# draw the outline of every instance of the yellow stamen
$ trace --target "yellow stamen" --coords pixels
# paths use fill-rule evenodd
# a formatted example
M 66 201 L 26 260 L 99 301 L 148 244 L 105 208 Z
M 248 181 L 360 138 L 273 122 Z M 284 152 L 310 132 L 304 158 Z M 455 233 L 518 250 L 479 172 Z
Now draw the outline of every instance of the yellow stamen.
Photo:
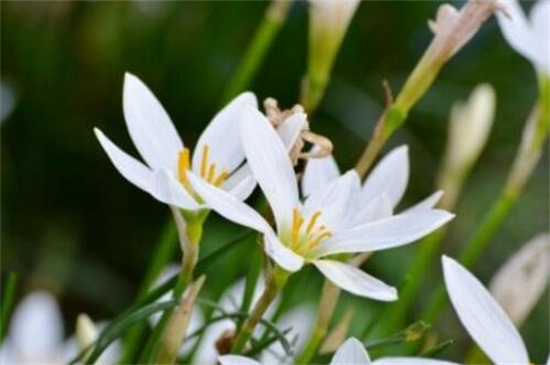
M 215 177 L 216 168 L 215 164 L 210 164 L 212 165 L 209 165 L 207 176 L 205 178 L 207 182 L 212 183 Z
M 217 187 L 221 186 L 221 184 L 225 181 L 229 174 L 226 170 L 223 170 L 220 174 L 214 181 L 212 184 Z
M 178 176 L 179 180 L 184 186 L 188 191 L 191 187 L 186 175 L 188 168 L 189 170 L 190 162 L 190 156 L 189 149 L 185 148 L 184 148 L 179 152 L 178 167 Z
M 309 234 L 315 225 L 315 224 L 317 220 L 322 214 L 322 212 L 320 211 L 316 211 L 311 218 L 306 230 L 307 233 Z
M 205 178 L 207 173 L 208 160 L 209 154 L 209 147 L 207 144 L 203 145 L 203 146 L 201 158 L 201 162 L 200 173 L 201 177 Z
M 323 231 L 322 232 L 319 236 L 314 239 L 309 241 L 308 245 L 308 249 L 310 249 L 314 248 L 322 241 L 331 237 L 332 235 L 332 233 L 327 230 Z
M 291 241 L 293 246 L 298 244 L 299 232 L 304 220 L 303 219 L 298 209 L 294 207 L 293 212 L 293 222 L 291 234 Z

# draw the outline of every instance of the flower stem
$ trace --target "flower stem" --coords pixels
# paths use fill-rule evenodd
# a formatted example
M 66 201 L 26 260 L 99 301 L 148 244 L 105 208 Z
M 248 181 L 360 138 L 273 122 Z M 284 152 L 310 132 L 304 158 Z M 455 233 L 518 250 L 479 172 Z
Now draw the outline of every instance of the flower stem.
M 189 322 L 194 306 L 195 301 L 200 290 L 205 280 L 205 276 L 203 274 L 197 281 L 193 283 L 183 301 L 172 314 L 162 337 L 160 347 L 154 362 L 156 364 L 173 364 L 175 361 L 180 348 L 186 334 Z
M 309 364 L 311 361 L 321 343 L 325 337 L 329 327 L 330 322 L 340 295 L 340 288 L 333 284 L 333 283 L 325 279 L 322 291 L 319 307 L 315 324 L 313 331 L 303 351 L 297 359 L 297 364 Z
M 316 353 L 320 345 L 328 332 L 329 326 L 341 292 L 341 289 L 325 278 L 318 311 L 313 331 L 297 361 L 298 364 L 308 364 Z M 360 267 L 373 253 L 367 252 L 355 256 L 348 261 L 348 263 L 356 267 Z
M 224 102 L 228 101 L 237 94 L 245 89 L 250 83 L 257 71 L 275 37 L 284 23 L 293 0 L 273 0 L 269 5 L 260 26 L 256 32 L 253 39 L 244 56 L 243 60 L 240 64 L 223 97 Z
M 238 333 L 231 349 L 231 353 L 243 353 L 244 350 L 248 341 L 252 335 L 257 325 L 266 311 L 277 295 L 284 286 L 289 275 L 289 273 L 276 266 L 267 276 L 266 283 L 263 293 L 258 300 L 249 316 L 240 329 Z

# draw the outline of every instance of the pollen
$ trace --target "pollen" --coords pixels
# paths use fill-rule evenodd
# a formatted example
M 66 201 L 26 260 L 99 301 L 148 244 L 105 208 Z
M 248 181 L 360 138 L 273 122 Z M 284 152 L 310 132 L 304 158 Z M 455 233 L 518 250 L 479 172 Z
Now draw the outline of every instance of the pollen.
M 190 154 L 188 148 L 184 148 L 179 152 L 178 165 L 178 178 L 181 184 L 189 191 L 191 190 L 191 186 L 187 178 L 187 170 L 189 170 L 190 164 Z
M 333 235 L 325 225 L 319 224 L 319 220 L 322 215 L 322 211 L 317 211 L 313 213 L 305 225 L 306 221 L 299 210 L 296 207 L 293 211 L 292 225 L 290 233 L 290 242 L 289 247 L 299 253 L 304 254 L 318 246 L 322 242 Z M 305 226 L 305 230 L 301 229 Z
M 210 155 L 210 149 L 209 145 L 205 144 L 202 148 L 201 154 L 200 169 L 200 176 L 204 179 L 209 183 L 217 187 L 221 186 L 229 176 L 229 172 L 223 168 L 218 174 L 218 166 L 214 163 L 209 161 Z

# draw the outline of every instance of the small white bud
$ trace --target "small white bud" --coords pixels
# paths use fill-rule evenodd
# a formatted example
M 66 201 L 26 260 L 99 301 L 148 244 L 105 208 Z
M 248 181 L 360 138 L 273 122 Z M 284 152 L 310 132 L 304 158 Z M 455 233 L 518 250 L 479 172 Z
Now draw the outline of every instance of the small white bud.
M 495 93 L 492 87 L 487 84 L 483 84 L 476 87 L 468 99 L 465 103 L 458 102 L 452 107 L 449 128 L 449 137 L 447 154 L 448 162 L 455 168 L 461 169 L 475 162 L 486 143 L 494 120 L 496 100 Z
M 539 300 L 545 289 L 548 283 L 549 273 L 550 235 L 546 234 L 540 234 L 531 240 L 512 257 L 509 261 L 504 264 L 494 276 L 489 286 L 491 293 L 502 306 L 513 322 L 518 326 L 522 324 Z
M 81 351 L 85 349 L 92 344 L 96 340 L 98 336 L 98 332 L 94 324 L 88 315 L 82 313 L 78 315 L 77 319 L 76 328 L 76 337 L 79 347 Z

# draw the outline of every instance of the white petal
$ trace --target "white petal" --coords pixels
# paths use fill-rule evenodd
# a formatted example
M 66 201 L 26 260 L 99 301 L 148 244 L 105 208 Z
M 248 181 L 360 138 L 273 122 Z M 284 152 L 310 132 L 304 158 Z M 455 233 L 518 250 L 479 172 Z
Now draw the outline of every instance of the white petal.
M 457 363 L 435 359 L 416 357 L 415 358 L 409 357 L 388 357 L 386 358 L 378 359 L 373 362 L 373 365 L 459 365 Z
M 371 363 L 369 356 L 363 345 L 360 341 L 355 338 L 348 338 L 339 348 L 334 355 L 331 361 L 330 365 L 347 365 L 352 364 L 363 365 L 367 365 Z
M 147 192 L 151 192 L 151 185 L 152 173 L 150 169 L 140 162 L 127 154 L 120 149 L 98 129 L 94 128 L 95 134 L 106 153 L 113 164 L 123 177 L 139 188 Z
M 337 233 L 322 243 L 316 250 L 316 257 L 325 256 L 331 254 L 340 253 L 369 252 L 383 250 L 407 244 L 416 241 L 440 227 L 454 217 L 454 215 L 442 210 L 430 210 L 412 214 L 401 214 L 385 219 L 366 224 L 353 229 Z
M 175 206 L 182 209 L 195 210 L 201 207 L 187 191 L 180 182 L 176 180 L 173 174 L 167 169 L 161 169 L 153 173 L 153 188 L 151 194 L 158 200 L 164 203 Z M 187 174 L 191 176 L 191 173 Z
M 150 167 L 154 169 L 165 168 L 176 172 L 179 153 L 183 148 L 183 144 L 170 118 L 160 103 L 146 85 L 134 75 L 126 73 L 124 81 L 123 100 L 123 104 L 124 114 L 129 133 L 134 143 L 140 154 Z
M 303 258 L 282 244 L 282 243 L 275 235 L 271 230 L 267 230 L 264 235 L 264 249 L 267 255 L 269 255 L 279 266 L 287 271 L 292 272 L 298 271 L 302 267 L 304 262 Z
M 242 162 L 245 158 L 240 136 L 240 130 L 239 126 L 242 119 L 242 114 L 247 106 L 257 109 L 257 100 L 255 95 L 250 92 L 245 92 L 235 98 L 217 114 L 206 128 L 200 137 L 194 150 L 192 161 L 192 168 L 195 173 L 199 173 L 201 164 L 203 149 L 206 144 L 209 148 L 209 155 L 208 159 L 210 163 L 215 163 L 218 169 L 223 169 L 229 172 L 234 171 Z
M 221 185 L 222 189 L 229 192 L 240 200 L 243 201 L 247 199 L 254 190 L 257 184 L 257 182 L 253 175 L 249 165 L 245 163 L 229 176 L 229 178 Z
M 326 277 L 337 286 L 349 292 L 359 296 L 370 298 L 382 301 L 393 301 L 397 300 L 397 293 L 396 289 L 369 275 L 355 267 L 341 262 L 329 260 L 314 260 L 313 263 L 321 272 Z
M 381 160 L 369 175 L 363 186 L 363 191 L 364 201 L 368 201 L 381 194 L 384 193 L 388 196 L 394 208 L 398 204 L 404 193 L 407 186 L 409 175 L 408 146 L 401 146 L 393 150 Z
M 435 206 L 440 200 L 443 195 L 443 191 L 439 190 L 429 196 L 423 200 L 411 207 L 410 207 L 402 212 L 401 214 L 417 213 L 422 211 L 429 210 L 435 207 Z
M 302 113 L 295 113 L 289 117 L 277 128 L 277 132 L 284 145 L 288 151 L 294 146 L 297 140 L 305 126 L 307 122 L 307 118 L 306 114 Z
M 56 300 L 50 293 L 43 291 L 38 291 L 27 295 L 21 303 L 16 308 L 11 323 L 10 337 L 13 347 L 19 352 L 30 358 L 34 358 L 38 359 L 40 355 L 45 357 L 55 353 L 63 338 L 63 329 L 62 316 Z
M 218 360 L 221 365 L 262 365 L 262 364 L 252 359 L 243 356 L 233 355 L 226 355 L 218 357 Z
M 391 202 L 385 193 L 375 198 L 368 204 L 357 212 L 353 219 L 353 225 L 356 226 L 366 224 L 374 221 L 391 217 L 393 213 L 392 203 Z
M 285 148 L 277 134 L 269 122 L 259 111 L 247 107 L 241 127 L 241 133 L 248 163 L 254 174 L 273 211 L 279 229 L 284 226 L 286 220 L 291 219 L 292 211 L 299 205 L 296 179 L 292 164 Z
M 542 0 L 535 3 L 531 11 L 531 21 L 534 32 L 536 46 L 538 46 L 542 64 L 538 65 L 543 68 L 546 73 L 547 77 L 550 76 L 550 0 Z
M 227 192 L 208 183 L 204 180 L 193 174 L 188 174 L 189 180 L 192 185 L 194 190 L 198 193 L 208 206 L 222 216 L 235 223 L 249 227 L 262 233 L 271 229 L 268 224 L 262 216 L 249 206 Z
M 499 3 L 502 4 L 506 12 L 497 11 L 496 14 L 499 25 L 504 37 L 511 47 L 515 49 L 518 53 L 533 63 L 538 65 L 540 62 L 540 57 L 539 55 L 541 50 L 537 49 L 538 45 L 535 43 L 534 34 L 518 1 L 516 0 L 500 0 Z
M 313 158 L 308 160 L 304 172 L 301 183 L 302 193 L 303 196 L 309 196 L 314 191 L 326 185 L 339 177 L 340 173 L 339 169 L 333 156 L 331 155 L 323 158 Z M 314 146 L 312 152 L 319 149 L 319 147 Z
M 529 364 L 529 358 L 524 344 L 517 330 L 503 310 L 489 293 L 477 279 L 456 261 L 443 255 L 442 259 L 445 283 L 448 293 L 454 308 L 462 323 L 474 340 L 492 361 L 497 364 L 511 363 L 516 364 Z
M 322 188 L 316 190 L 306 199 L 303 210 L 307 214 L 312 214 L 317 211 L 323 212 L 322 218 L 331 230 L 337 230 L 348 225 L 350 221 L 349 215 L 353 213 L 354 200 L 359 196 L 360 188 L 360 180 L 355 170 L 351 170 Z

